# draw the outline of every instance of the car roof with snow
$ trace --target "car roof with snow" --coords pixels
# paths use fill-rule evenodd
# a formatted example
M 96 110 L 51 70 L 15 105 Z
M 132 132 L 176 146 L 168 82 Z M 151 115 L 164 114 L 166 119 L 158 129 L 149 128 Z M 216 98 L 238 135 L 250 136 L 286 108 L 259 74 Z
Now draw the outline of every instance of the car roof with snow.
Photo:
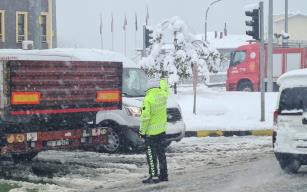
M 34 50 L 9 49 L 0 49 L 0 60 L 45 60 L 54 61 L 58 60 L 63 61 L 96 61 L 117 62 L 123 62 L 123 66 L 127 68 L 133 68 L 138 67 L 133 61 L 119 53 L 106 50 L 92 49 L 68 48 L 55 48 L 57 49 Z
M 283 89 L 285 88 L 300 87 L 306 86 L 307 88 L 307 69 L 298 69 L 300 70 L 296 70 L 290 71 L 284 74 L 279 78 L 277 82 L 279 86 Z

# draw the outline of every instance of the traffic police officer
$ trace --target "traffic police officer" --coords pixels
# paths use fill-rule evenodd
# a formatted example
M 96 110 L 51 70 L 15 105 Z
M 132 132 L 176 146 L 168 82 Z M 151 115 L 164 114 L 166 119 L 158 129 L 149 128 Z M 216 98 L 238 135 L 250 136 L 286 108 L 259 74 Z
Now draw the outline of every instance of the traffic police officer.
M 159 81 L 150 81 L 146 93 L 143 103 L 142 111 L 141 115 L 140 136 L 144 138 L 145 142 L 147 161 L 149 168 L 149 178 L 143 181 L 143 183 L 156 183 L 160 181 L 168 181 L 167 163 L 165 153 L 165 136 L 167 120 L 167 99 L 169 94 L 168 89 L 167 82 L 164 78 Z M 157 164 L 159 163 L 160 172 L 158 173 Z

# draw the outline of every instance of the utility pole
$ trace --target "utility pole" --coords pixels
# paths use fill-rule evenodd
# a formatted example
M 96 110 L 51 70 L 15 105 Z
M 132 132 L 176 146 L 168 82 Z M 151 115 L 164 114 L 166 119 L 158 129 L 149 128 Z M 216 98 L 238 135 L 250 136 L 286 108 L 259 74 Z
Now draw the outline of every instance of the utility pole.
M 288 33 L 288 0 L 285 0 L 285 33 Z
M 268 92 L 272 92 L 273 90 L 273 0 L 269 0 L 269 11 L 268 28 L 268 66 L 267 83 L 267 90 Z
M 264 45 L 264 8 L 263 1 L 261 1 L 260 3 L 259 1 L 260 21 L 260 80 L 261 98 L 261 120 L 262 122 L 265 121 L 265 83 L 264 79 L 265 69 L 265 53 L 264 55 L 265 50 Z
M 288 33 L 288 0 L 285 0 L 285 25 L 284 29 L 285 27 L 284 31 L 287 35 Z M 288 38 L 287 38 L 283 36 L 283 37 L 282 41 L 283 45 L 287 45 L 288 43 Z

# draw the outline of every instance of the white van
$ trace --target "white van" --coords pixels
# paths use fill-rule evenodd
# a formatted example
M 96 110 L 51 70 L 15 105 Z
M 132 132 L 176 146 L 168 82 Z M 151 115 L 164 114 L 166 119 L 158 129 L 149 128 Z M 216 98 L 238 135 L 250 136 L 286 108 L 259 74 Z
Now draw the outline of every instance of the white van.
M 274 152 L 277 159 L 282 169 L 290 173 L 296 173 L 299 169 L 301 165 L 307 165 L 307 69 L 300 69 L 302 70 L 297 70 L 286 73 L 279 78 L 278 82 L 280 89 L 276 111 L 274 113 L 274 127 L 273 140 Z
M 111 152 L 115 152 L 129 150 L 140 150 L 144 148 L 144 140 L 139 137 L 138 133 L 140 122 L 141 107 L 143 99 L 144 98 L 147 85 L 147 77 L 144 71 L 139 68 L 135 63 L 120 54 L 112 52 L 107 52 L 118 61 L 123 61 L 123 82 L 122 93 L 123 97 L 122 104 L 123 102 L 122 110 L 102 111 L 98 112 L 96 118 L 96 123 L 105 127 L 113 128 L 108 137 L 109 144 L 104 146 L 104 151 Z M 185 131 L 185 124 L 182 119 L 181 110 L 174 98 L 171 95 L 168 100 L 167 119 L 167 132 L 166 130 L 167 141 L 166 145 L 170 145 L 171 141 L 179 141 L 184 137 Z M 101 54 L 105 54 L 104 50 Z

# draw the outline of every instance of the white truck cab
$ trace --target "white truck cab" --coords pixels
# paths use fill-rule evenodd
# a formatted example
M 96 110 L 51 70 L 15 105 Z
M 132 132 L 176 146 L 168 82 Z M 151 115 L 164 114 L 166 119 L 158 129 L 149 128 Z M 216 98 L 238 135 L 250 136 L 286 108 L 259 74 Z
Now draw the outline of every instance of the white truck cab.
M 123 62 L 123 72 L 122 79 L 123 83 L 122 92 L 122 110 L 104 111 L 98 111 L 96 118 L 96 123 L 106 127 L 112 128 L 113 131 L 108 135 L 109 144 L 103 147 L 106 152 L 116 152 L 120 150 L 140 150 L 144 148 L 144 140 L 139 137 L 138 133 L 140 122 L 141 107 L 144 98 L 148 80 L 145 72 L 141 69 L 132 61 L 117 53 L 113 54 L 118 54 L 117 59 Z M 173 141 L 180 141 L 184 137 L 185 131 L 185 124 L 182 119 L 181 110 L 174 98 L 171 95 L 168 99 L 167 120 L 167 129 L 166 133 L 167 141 L 166 145 L 169 145 Z
M 286 73 L 279 78 L 278 81 L 280 88 L 276 110 L 274 113 L 274 125 L 273 140 L 274 152 L 277 159 L 282 169 L 290 173 L 296 173 L 299 169 L 301 165 L 307 165 L 307 69 L 302 69 L 300 70 L 296 70 Z

